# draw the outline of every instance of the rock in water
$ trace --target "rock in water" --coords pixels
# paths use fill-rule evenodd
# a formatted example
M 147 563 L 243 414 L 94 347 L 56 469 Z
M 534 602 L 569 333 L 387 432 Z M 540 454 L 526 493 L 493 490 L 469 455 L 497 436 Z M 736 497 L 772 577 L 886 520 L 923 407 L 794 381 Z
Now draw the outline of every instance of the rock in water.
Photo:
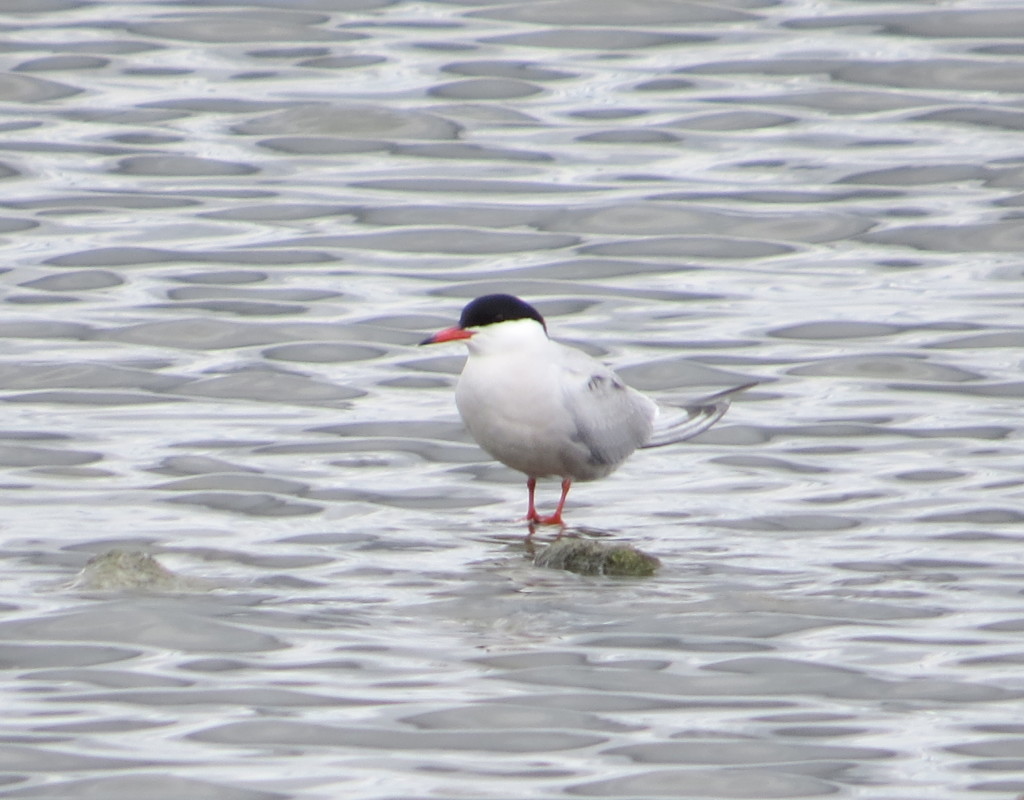
M 548 568 L 565 570 L 585 575 L 595 575 L 645 577 L 653 575 L 660 565 L 660 560 L 628 545 L 608 545 L 586 539 L 567 538 L 557 540 L 537 555 L 534 560 L 535 565 Z
M 168 592 L 193 590 L 198 588 L 192 581 L 178 576 L 164 567 L 153 556 L 137 551 L 124 551 L 115 549 L 92 557 L 73 583 L 73 588 L 96 591 L 134 590 Z

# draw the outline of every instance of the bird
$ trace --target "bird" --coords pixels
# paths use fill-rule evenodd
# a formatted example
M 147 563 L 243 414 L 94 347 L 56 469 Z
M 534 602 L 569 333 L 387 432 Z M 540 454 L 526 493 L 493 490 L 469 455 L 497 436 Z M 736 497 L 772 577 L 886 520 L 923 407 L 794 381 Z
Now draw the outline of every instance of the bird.
M 455 399 L 458 411 L 475 442 L 494 459 L 527 476 L 529 524 L 564 525 L 563 512 L 571 484 L 604 478 L 614 472 L 636 449 L 674 444 L 706 430 L 726 413 L 731 395 L 755 384 L 748 384 L 713 395 L 664 415 L 655 401 L 624 383 L 612 370 L 583 352 L 550 339 L 545 319 L 532 305 L 510 294 L 490 294 L 475 298 L 462 309 L 458 324 L 427 337 L 420 346 L 463 340 L 469 355 L 456 384 Z M 539 515 L 534 501 L 538 478 L 561 478 L 561 495 L 553 514 Z

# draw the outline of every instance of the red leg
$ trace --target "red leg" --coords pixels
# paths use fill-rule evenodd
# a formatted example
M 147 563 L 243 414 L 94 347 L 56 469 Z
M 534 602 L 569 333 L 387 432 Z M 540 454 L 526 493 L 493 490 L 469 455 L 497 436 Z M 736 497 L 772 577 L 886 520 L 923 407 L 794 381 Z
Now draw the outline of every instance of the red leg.
M 526 520 L 532 523 L 541 520 L 535 508 L 535 497 L 536 479 L 530 476 L 527 481 L 528 497 L 528 508 Z
M 537 517 L 536 521 L 542 524 L 552 524 L 565 526 L 562 517 L 562 513 L 571 484 L 571 479 L 564 478 L 561 485 L 562 489 L 562 493 L 554 514 L 547 517 Z

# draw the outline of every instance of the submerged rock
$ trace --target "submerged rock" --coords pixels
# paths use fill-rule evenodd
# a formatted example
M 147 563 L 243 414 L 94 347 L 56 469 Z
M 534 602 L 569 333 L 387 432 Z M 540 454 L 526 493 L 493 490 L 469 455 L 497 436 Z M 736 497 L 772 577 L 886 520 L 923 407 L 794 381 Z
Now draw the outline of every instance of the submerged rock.
M 561 569 L 585 575 L 598 575 L 644 577 L 653 575 L 660 565 L 660 560 L 629 545 L 609 545 L 586 539 L 567 538 L 557 540 L 537 555 L 534 560 L 536 566 L 555 569 Z
M 137 551 L 124 551 L 115 549 L 95 556 L 88 561 L 85 567 L 72 584 L 75 589 L 98 591 L 113 591 L 124 590 L 168 592 L 191 591 L 204 588 L 199 581 L 178 576 L 163 566 L 153 556 Z

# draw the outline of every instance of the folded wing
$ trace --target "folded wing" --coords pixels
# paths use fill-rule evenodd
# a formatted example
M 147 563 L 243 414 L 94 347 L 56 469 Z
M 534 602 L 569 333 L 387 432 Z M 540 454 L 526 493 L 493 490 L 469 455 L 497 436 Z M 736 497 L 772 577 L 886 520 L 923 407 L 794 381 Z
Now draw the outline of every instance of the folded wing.
M 580 469 L 580 479 L 592 479 L 609 473 L 651 436 L 657 411 L 657 405 L 648 398 L 625 385 L 611 370 L 580 353 L 581 358 L 574 358 L 563 366 L 572 379 L 566 381 L 563 402 L 575 429 L 571 437 L 588 462 L 586 469 Z

